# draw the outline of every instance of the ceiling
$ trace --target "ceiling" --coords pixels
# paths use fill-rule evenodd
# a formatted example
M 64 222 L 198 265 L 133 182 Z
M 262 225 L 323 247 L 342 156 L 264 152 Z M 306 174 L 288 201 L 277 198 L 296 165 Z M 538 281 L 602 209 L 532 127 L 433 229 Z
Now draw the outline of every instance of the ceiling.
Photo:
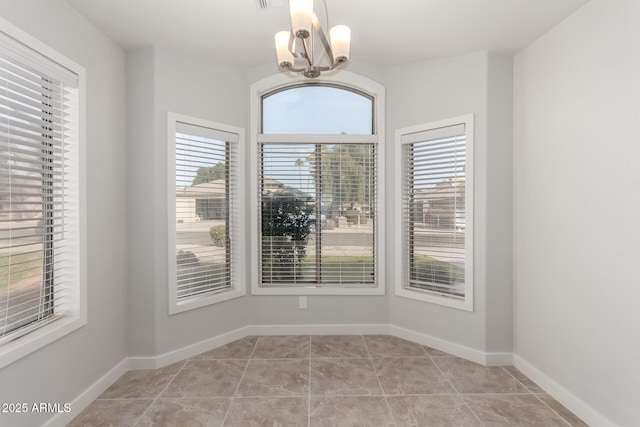
M 351 59 L 383 65 L 395 65 L 468 53 L 481 50 L 489 50 L 506 54 L 516 53 L 585 4 L 589 0 L 326 0 L 331 26 L 344 23 L 352 29 Z M 279 0 L 260 0 L 269 3 L 284 3 L 284 7 L 275 7 L 260 11 L 255 0 L 67 0 L 68 3 L 119 45 L 127 49 L 151 45 L 165 46 L 200 52 L 218 57 L 225 62 L 249 66 L 275 61 L 274 33 L 289 28 L 287 1 Z M 316 0 L 319 17 L 323 23 L 322 0 Z

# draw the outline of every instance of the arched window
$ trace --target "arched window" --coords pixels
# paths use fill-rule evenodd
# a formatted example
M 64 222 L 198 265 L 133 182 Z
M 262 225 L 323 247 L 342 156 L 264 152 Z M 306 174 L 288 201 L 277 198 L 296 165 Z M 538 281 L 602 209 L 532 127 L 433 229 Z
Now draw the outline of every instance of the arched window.
M 374 129 L 373 122 L 373 98 L 367 94 L 339 86 L 329 85 L 304 85 L 290 87 L 273 91 L 262 96 L 262 134 L 293 134 L 346 135 L 373 134 Z
M 381 188 L 381 140 L 376 124 L 376 115 L 381 104 L 373 93 L 335 82 L 316 82 L 279 87 L 261 92 L 258 96 L 259 107 L 257 137 L 253 148 L 256 171 L 254 186 L 256 237 L 254 245 L 257 261 L 254 277 L 254 294 L 378 294 L 384 291 L 381 281 L 381 229 L 380 202 Z

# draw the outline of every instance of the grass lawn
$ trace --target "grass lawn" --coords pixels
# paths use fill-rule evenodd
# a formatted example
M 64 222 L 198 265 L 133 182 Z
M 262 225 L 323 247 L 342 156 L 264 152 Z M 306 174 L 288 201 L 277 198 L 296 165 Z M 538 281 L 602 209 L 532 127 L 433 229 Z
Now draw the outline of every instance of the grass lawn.
M 200 293 L 208 292 L 212 290 L 223 289 L 229 286 L 227 279 L 227 268 L 225 264 L 215 263 L 198 263 L 198 266 L 186 267 L 178 265 L 178 273 L 179 277 L 177 283 L 177 289 L 178 299 L 182 296 L 187 296 Z
M 17 253 L 12 253 L 0 254 L 0 291 L 5 290 L 9 285 L 9 281 L 13 284 L 23 279 L 35 276 L 42 273 L 42 251 L 33 251 L 35 252 Z
M 413 259 L 413 266 L 416 276 L 411 278 L 416 281 L 427 282 L 449 285 L 453 285 L 456 283 L 464 283 L 464 268 L 458 265 L 442 261 L 426 256 L 415 256 Z
M 374 283 L 374 264 L 372 256 L 321 256 L 322 283 Z M 303 280 L 316 281 L 316 256 L 306 256 L 302 264 Z

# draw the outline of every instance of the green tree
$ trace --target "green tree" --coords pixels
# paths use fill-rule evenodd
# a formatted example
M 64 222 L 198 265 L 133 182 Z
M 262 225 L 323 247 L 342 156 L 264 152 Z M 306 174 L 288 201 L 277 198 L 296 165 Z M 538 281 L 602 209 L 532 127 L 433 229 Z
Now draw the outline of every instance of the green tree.
M 368 144 L 339 144 L 327 147 L 321 146 L 320 151 L 309 155 L 307 159 L 310 164 L 310 170 L 317 188 L 321 190 L 323 204 L 332 206 L 332 215 L 337 215 L 342 206 L 349 206 L 354 203 L 359 203 L 369 205 L 374 201 L 375 193 L 375 166 L 374 147 Z
M 262 242 L 262 264 L 263 280 L 268 282 L 293 280 L 296 276 L 300 277 L 302 264 L 306 254 L 306 248 L 307 240 L 310 234 L 310 225 L 309 220 L 313 207 L 308 205 L 304 200 L 297 199 L 293 190 L 280 190 L 275 192 L 264 195 L 262 199 L 261 220 Z
M 298 158 L 295 162 L 295 166 L 299 169 L 298 176 L 299 174 L 299 181 L 298 185 L 302 185 L 301 169 L 304 164 L 304 162 L 302 159 Z
M 193 180 L 192 185 L 197 185 L 203 183 L 209 182 L 220 179 L 225 179 L 226 175 L 226 166 L 224 162 L 220 162 L 213 166 L 209 167 L 201 167 L 197 170 L 196 175 Z

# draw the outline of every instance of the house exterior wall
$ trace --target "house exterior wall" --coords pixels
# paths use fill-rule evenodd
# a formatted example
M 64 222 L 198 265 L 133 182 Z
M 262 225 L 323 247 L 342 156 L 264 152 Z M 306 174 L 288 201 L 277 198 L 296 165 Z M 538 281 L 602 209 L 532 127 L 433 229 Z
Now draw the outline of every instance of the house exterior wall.
M 195 222 L 197 217 L 196 208 L 196 198 L 184 197 L 186 198 L 176 198 L 176 222 Z

